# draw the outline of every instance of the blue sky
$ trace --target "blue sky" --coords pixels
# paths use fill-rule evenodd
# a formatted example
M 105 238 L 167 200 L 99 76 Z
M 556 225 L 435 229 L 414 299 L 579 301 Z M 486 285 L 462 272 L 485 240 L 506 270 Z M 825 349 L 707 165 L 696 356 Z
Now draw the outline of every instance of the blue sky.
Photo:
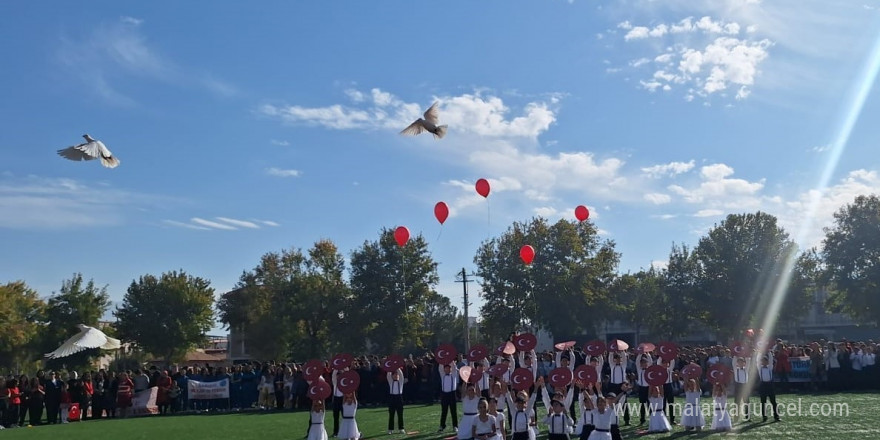
M 473 270 L 473 256 L 481 241 L 535 215 L 574 219 L 573 207 L 584 203 L 604 236 L 617 242 L 623 273 L 664 263 L 673 242 L 692 245 L 725 215 L 760 210 L 774 214 L 803 247 L 818 244 L 835 211 L 857 195 L 879 192 L 880 97 L 869 65 L 880 38 L 880 1 L 636 0 L 612 1 L 450 2 L 420 6 L 409 2 L 261 2 L 259 6 L 214 2 L 2 2 L 0 104 L 2 158 L 0 174 L 0 282 L 22 279 L 47 297 L 76 271 L 107 285 L 113 300 L 119 301 L 133 278 L 179 268 L 211 280 L 218 293 L 228 290 L 264 253 L 292 246 L 308 249 L 318 238 L 334 239 L 345 255 L 386 228 L 401 225 L 428 238 L 441 278 L 440 291 L 460 304 L 462 295 L 453 275 L 463 267 Z M 118 169 L 105 169 L 96 162 L 67 162 L 55 150 L 79 143 L 85 132 L 104 142 L 122 162 Z M 447 138 L 403 137 L 396 134 L 438 100 L 441 122 L 450 125 Z M 451 216 L 441 228 L 432 213 L 438 200 L 450 205 Z M 473 183 L 487 177 L 493 188 L 487 200 L 474 193 Z

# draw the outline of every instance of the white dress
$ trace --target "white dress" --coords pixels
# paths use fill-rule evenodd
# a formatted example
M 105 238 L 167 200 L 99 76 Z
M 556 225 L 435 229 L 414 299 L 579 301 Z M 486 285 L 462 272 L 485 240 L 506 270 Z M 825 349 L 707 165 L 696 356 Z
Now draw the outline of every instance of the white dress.
M 612 436 L 610 430 L 612 424 L 616 418 L 615 408 L 609 407 L 605 409 L 604 413 L 600 413 L 597 409 L 592 409 L 592 420 L 595 428 L 589 435 L 588 440 L 612 440 Z
M 700 406 L 700 391 L 687 391 L 685 394 L 686 403 L 682 413 L 682 420 L 681 424 L 686 428 L 702 428 L 705 424 L 705 419 Z
M 357 410 L 357 401 L 351 404 L 343 403 L 342 408 L 342 421 L 341 421 L 337 437 L 340 439 L 357 439 L 362 435 L 359 431 L 355 417 Z
M 463 440 L 470 439 L 472 432 L 471 428 L 474 420 L 478 413 L 478 404 L 481 396 L 477 395 L 473 399 L 466 397 L 468 396 L 463 397 L 461 402 L 462 404 L 463 414 L 459 422 L 459 428 L 457 436 L 458 440 Z
M 731 416 L 727 408 L 727 396 L 713 397 L 714 409 L 714 415 L 711 426 L 711 430 L 716 430 L 723 431 L 732 429 L 732 425 Z
M 469 429 L 468 438 L 476 438 L 482 434 L 491 433 L 496 425 L 496 417 L 487 414 L 487 420 L 485 421 L 480 420 L 479 416 L 474 416 L 470 426 L 475 428 L 475 435 L 470 435 L 472 434 Z M 459 433 L 459 437 L 462 431 L 460 428 Z M 488 438 L 491 439 L 495 437 L 491 436 Z
M 649 403 L 650 415 L 648 432 L 668 432 L 672 430 L 671 425 L 663 411 L 665 403 L 665 398 L 661 396 L 659 397 L 649 397 Z
M 498 411 L 494 414 L 496 430 L 496 435 L 490 439 L 492 440 L 504 440 L 502 434 L 505 422 L 505 413 L 502 411 Z
M 310 423 L 309 432 L 307 440 L 328 440 L 328 436 L 324 424 L 324 420 L 325 412 L 323 411 L 318 412 L 310 411 Z

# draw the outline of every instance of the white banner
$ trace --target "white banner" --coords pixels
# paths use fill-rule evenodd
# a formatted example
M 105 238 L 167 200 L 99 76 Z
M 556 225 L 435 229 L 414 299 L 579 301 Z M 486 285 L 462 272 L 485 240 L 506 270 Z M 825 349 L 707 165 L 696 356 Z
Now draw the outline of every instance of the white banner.
M 216 382 L 203 382 L 191 380 L 187 380 L 188 386 L 188 394 L 187 396 L 189 400 L 220 399 L 224 399 L 229 398 L 229 379 L 224 379 Z
M 132 400 L 131 415 L 135 416 L 142 415 L 157 414 L 159 413 L 156 401 L 157 399 L 158 387 L 151 387 L 149 389 L 134 393 Z

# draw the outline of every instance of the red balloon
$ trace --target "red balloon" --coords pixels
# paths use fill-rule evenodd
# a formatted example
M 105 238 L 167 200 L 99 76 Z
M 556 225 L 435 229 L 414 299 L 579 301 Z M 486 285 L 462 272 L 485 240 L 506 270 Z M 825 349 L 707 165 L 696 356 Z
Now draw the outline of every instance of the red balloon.
M 435 205 L 434 210 L 434 215 L 441 225 L 445 222 L 449 214 L 449 210 L 447 204 L 441 201 Z
M 394 233 L 394 237 L 398 245 L 402 247 L 406 244 L 409 239 L 410 235 L 408 228 L 404 226 L 399 226 Z
M 522 260 L 525 264 L 530 265 L 535 257 L 535 252 L 534 248 L 530 245 L 524 245 L 520 250 L 520 256 Z
M 583 221 L 587 220 L 589 217 L 589 209 L 582 205 L 580 205 L 575 208 L 575 215 L 578 220 L 582 222 Z
M 477 193 L 485 198 L 489 195 L 490 191 L 490 187 L 489 182 L 485 179 L 482 178 L 476 181 L 475 188 Z

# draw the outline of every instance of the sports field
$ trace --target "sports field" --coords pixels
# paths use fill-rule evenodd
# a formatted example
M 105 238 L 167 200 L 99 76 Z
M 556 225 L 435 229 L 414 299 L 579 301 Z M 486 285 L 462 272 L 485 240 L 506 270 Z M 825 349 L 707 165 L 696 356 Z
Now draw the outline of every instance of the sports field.
M 246 412 L 247 413 L 193 415 L 78 422 L 62 425 L 19 428 L 0 431 L 1 439 L 72 440 L 119 439 L 169 440 L 236 439 L 304 439 L 309 415 L 304 412 Z M 786 407 L 781 422 L 761 422 L 761 417 L 752 417 L 752 422 L 734 423 L 734 433 L 713 433 L 707 429 L 712 419 L 707 417 L 707 427 L 701 433 L 689 433 L 677 425 L 671 434 L 648 434 L 643 437 L 654 439 L 734 437 L 738 439 L 867 439 L 880 439 L 880 394 L 848 394 L 780 395 L 778 403 Z M 383 408 L 360 408 L 356 419 L 365 439 L 411 440 L 432 440 L 452 436 L 452 431 L 448 428 L 442 435 L 436 432 L 439 425 L 440 405 L 429 406 L 408 406 L 405 410 L 406 429 L 412 433 L 387 435 L 387 411 Z M 623 438 L 642 437 L 640 430 L 645 427 L 623 427 Z M 332 430 L 332 414 L 327 414 L 326 421 L 328 428 Z M 831 415 L 844 410 L 849 414 Z M 636 415 L 633 425 L 639 423 Z

